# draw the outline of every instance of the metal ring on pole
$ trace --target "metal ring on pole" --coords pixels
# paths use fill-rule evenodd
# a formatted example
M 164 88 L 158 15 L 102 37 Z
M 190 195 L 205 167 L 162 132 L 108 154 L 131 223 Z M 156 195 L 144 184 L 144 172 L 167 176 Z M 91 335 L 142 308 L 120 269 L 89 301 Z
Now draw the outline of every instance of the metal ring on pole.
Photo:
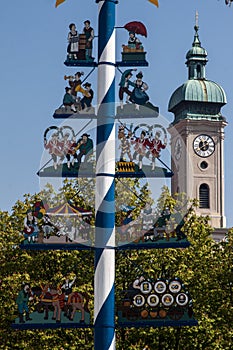
M 111 62 L 103 61 L 102 61 L 98 63 L 98 67 L 100 65 L 107 65 L 116 66 L 116 64 Z
M 120 3 L 119 2 L 118 0 L 96 0 L 96 3 L 103 2 L 103 1 L 106 2 L 112 2 L 116 4 Z

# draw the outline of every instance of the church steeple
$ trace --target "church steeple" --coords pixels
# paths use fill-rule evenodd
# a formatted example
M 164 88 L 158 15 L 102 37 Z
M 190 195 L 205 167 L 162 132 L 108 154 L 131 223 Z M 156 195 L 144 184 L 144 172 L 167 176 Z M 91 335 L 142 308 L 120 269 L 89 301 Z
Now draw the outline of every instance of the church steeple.
M 207 56 L 207 51 L 203 48 L 201 47 L 201 43 L 199 38 L 198 29 L 199 31 L 198 20 L 198 14 L 196 11 L 196 19 L 194 29 L 195 31 L 194 40 L 191 48 L 186 55 L 186 60 L 187 58 L 186 64 L 188 68 L 188 79 L 200 79 L 204 80 L 205 78 L 205 66 L 208 61 Z
M 173 195 L 178 192 L 187 194 L 187 198 L 196 198 L 199 202 L 199 206 L 196 210 L 197 215 L 210 216 L 210 224 L 215 228 L 225 228 L 224 193 L 224 129 L 227 124 L 225 117 L 222 116 L 221 109 L 227 102 L 224 90 L 219 84 L 205 78 L 205 66 L 207 62 L 207 52 L 201 45 L 198 32 L 198 17 L 196 13 L 195 33 L 192 47 L 188 52 L 186 56 L 186 64 L 188 68 L 188 80 L 174 91 L 169 101 L 168 110 L 174 114 L 174 119 L 168 130 L 171 136 L 171 168 L 174 174 L 171 180 L 171 191 Z

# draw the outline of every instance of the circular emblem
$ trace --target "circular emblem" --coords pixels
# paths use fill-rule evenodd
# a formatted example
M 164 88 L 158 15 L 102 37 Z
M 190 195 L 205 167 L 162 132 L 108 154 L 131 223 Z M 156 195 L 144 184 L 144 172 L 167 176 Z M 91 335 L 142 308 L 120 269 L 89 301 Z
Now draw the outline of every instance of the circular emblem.
M 171 293 L 177 293 L 181 290 L 181 286 L 182 287 L 180 282 L 175 280 L 173 282 L 172 280 L 169 284 L 169 289 Z
M 162 303 L 164 306 L 168 306 L 167 307 L 172 305 L 174 301 L 174 299 L 172 295 L 170 294 L 166 294 L 164 295 L 163 295 L 162 299 Z
M 179 306 L 183 306 L 187 305 L 187 304 L 189 300 L 188 296 L 186 295 L 188 294 L 183 293 L 181 293 L 177 295 L 176 298 L 176 302 Z
M 146 281 L 145 281 L 141 283 L 140 288 L 141 292 L 144 294 L 149 294 L 151 292 L 152 288 L 152 286 L 150 282 Z
M 165 292 L 167 287 L 165 282 L 161 281 L 159 281 L 155 283 L 154 290 L 158 293 L 160 294 Z
M 135 295 L 133 299 L 133 303 L 136 307 L 140 307 L 144 305 L 145 303 L 145 299 L 143 295 L 138 294 L 136 295 Z
M 159 297 L 157 295 L 153 294 L 152 293 L 149 297 L 148 295 L 147 301 L 148 305 L 152 307 L 154 307 L 158 305 L 159 301 Z

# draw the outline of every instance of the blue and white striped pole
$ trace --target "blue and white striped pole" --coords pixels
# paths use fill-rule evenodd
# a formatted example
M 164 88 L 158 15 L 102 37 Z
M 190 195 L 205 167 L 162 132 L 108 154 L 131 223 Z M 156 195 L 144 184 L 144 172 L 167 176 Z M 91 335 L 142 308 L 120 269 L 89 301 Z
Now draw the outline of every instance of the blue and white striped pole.
M 115 110 L 115 13 L 116 0 L 95 0 L 99 3 L 98 30 L 98 106 L 97 129 L 96 171 L 96 204 L 95 202 L 96 216 L 95 249 L 95 274 L 94 283 L 95 295 L 94 316 L 95 338 L 94 336 L 95 350 L 115 350 L 115 311 L 114 307 L 115 299 L 114 297 L 115 267 L 115 183 L 114 179 L 115 173 L 115 128 L 114 124 Z

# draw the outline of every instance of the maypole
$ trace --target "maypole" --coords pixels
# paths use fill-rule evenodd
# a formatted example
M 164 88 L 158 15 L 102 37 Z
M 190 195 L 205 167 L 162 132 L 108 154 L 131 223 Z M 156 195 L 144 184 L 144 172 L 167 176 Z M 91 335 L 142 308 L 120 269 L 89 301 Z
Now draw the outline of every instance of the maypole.
M 142 80 L 143 76 L 141 70 L 136 76 L 136 81 L 130 82 L 134 69 L 126 69 L 122 74 L 119 91 L 120 106 L 115 107 L 115 79 L 116 67 L 147 67 L 148 63 L 142 42 L 136 40 L 135 34 L 147 36 L 146 26 L 138 21 L 131 21 L 123 27 L 115 27 L 115 13 L 117 0 L 96 0 L 98 7 L 98 60 L 94 63 L 90 42 L 94 37 L 94 30 L 90 26 L 90 21 L 86 19 L 83 34 L 78 35 L 75 24 L 70 24 L 70 38 L 65 65 L 72 67 L 98 67 L 98 89 L 97 106 L 95 110 L 91 104 L 94 93 L 90 83 L 83 84 L 80 78 L 83 72 L 77 72 L 74 77 L 65 75 L 64 79 L 69 81 L 69 86 L 65 88 L 66 93 L 63 99 L 63 105 L 56 109 L 53 118 L 97 119 L 96 134 L 96 174 L 93 164 L 89 157 L 93 151 L 93 142 L 85 132 L 76 142 L 76 137 L 89 123 L 76 134 L 70 125 L 65 125 L 61 127 L 51 126 L 44 131 L 44 146 L 52 157 L 53 165 L 47 168 L 48 162 L 39 170 L 38 175 L 44 177 L 96 177 L 95 210 L 95 248 L 94 299 L 94 350 L 116 350 L 115 331 L 115 248 L 122 249 L 184 248 L 190 245 L 182 229 L 188 213 L 184 217 L 178 212 L 171 213 L 170 208 L 164 207 L 159 218 L 152 209 L 149 200 L 141 210 L 141 214 L 134 218 L 127 214 L 127 223 L 122 219 L 123 230 L 119 230 L 121 238 L 115 243 L 115 178 L 143 178 L 170 177 L 174 174 L 159 157 L 161 149 L 165 149 L 167 142 L 167 134 L 164 126 L 154 120 L 159 117 L 159 108 L 151 103 L 146 92 L 149 86 Z M 118 327 L 166 327 L 196 325 L 197 321 L 193 317 L 192 300 L 182 281 L 178 277 L 165 275 L 162 267 L 162 272 L 157 278 L 144 273 L 133 281 L 127 291 L 124 287 L 125 297 L 117 306 Z M 23 285 L 17 300 L 19 316 L 11 327 L 18 329 L 47 328 L 87 328 L 91 326 L 88 305 L 89 298 L 87 293 L 72 292 L 72 283 L 66 278 L 61 299 L 66 306 L 54 305 L 53 316 L 49 317 L 49 309 L 43 320 L 37 315 L 42 313 L 37 310 L 29 317 L 28 306 L 21 302 L 21 296 L 29 292 L 29 284 Z M 20 246 L 24 249 L 89 249 L 88 245 L 92 244 L 90 232 L 77 237 L 76 224 L 74 233 L 72 222 L 63 229 L 70 242 L 61 237 L 61 232 L 52 240 L 47 226 L 59 229 L 49 221 L 49 215 L 45 216 L 42 226 L 46 228 L 40 233 L 30 208 L 24 222 L 24 240 Z M 122 45 L 122 61 L 116 63 L 115 28 L 126 28 L 129 32 L 128 45 Z M 120 123 L 117 141 L 120 145 L 120 160 L 116 162 L 116 151 L 115 118 Z M 128 127 L 120 119 L 133 119 L 144 118 L 144 121 L 133 128 L 133 122 Z M 40 200 L 34 211 L 38 214 L 45 209 Z M 59 291 L 53 288 L 48 288 L 42 293 L 53 290 L 49 303 Z M 155 159 L 159 160 L 166 168 L 155 166 Z M 68 203 L 62 205 L 67 212 L 73 208 Z M 84 97 L 80 101 L 76 93 L 81 91 Z M 66 0 L 56 0 L 57 7 Z M 132 222 L 131 232 L 126 233 L 129 228 L 127 224 Z M 150 125 L 145 123 L 145 119 L 152 118 Z M 34 290 L 41 294 L 40 287 L 35 286 Z M 40 302 L 48 303 L 48 299 L 41 298 Z M 158 0 L 148 0 L 157 6 Z M 46 135 L 53 130 L 50 140 Z M 86 230 L 86 221 L 80 228 Z M 124 92 L 128 99 L 123 103 Z M 25 322 L 22 311 L 27 313 Z M 128 90 L 129 82 L 134 89 Z M 142 158 L 147 158 L 144 164 Z M 81 299 L 86 303 L 76 301 Z M 174 229 L 167 230 L 168 226 Z M 76 309 L 80 311 L 77 316 Z
M 115 327 L 114 292 L 115 270 L 115 206 L 114 196 L 115 188 L 114 182 L 115 172 L 115 128 L 114 124 L 115 112 L 115 27 L 115 6 L 117 2 L 113 0 L 96 0 L 99 5 L 98 26 L 99 30 L 98 37 L 98 101 L 97 134 L 96 169 L 96 204 L 95 202 L 96 214 L 95 257 L 95 276 L 94 280 L 95 296 L 94 318 L 95 336 L 95 349 L 100 350 L 115 349 Z

